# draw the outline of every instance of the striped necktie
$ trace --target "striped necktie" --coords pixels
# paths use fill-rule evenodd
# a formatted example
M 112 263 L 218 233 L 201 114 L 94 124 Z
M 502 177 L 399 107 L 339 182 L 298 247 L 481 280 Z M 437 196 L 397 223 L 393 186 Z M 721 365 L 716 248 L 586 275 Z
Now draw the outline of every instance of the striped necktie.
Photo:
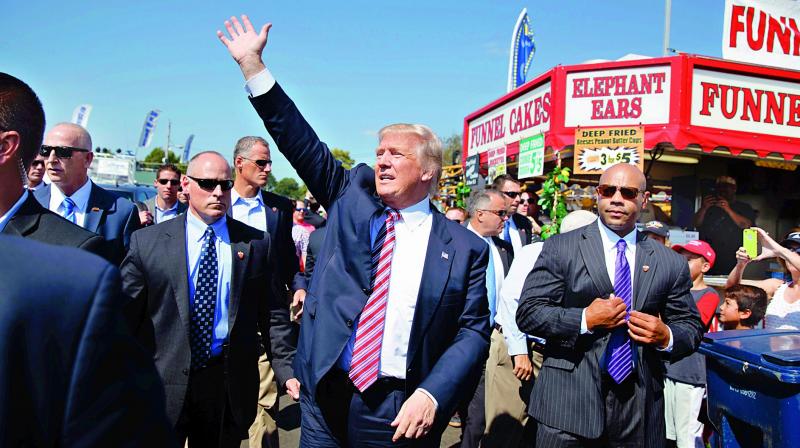
M 350 379 L 359 391 L 363 392 L 377 380 L 388 296 L 392 257 L 395 244 L 395 232 L 394 223 L 401 219 L 400 213 L 393 209 L 386 209 L 387 217 L 376 239 L 372 254 L 372 292 L 360 316 L 353 351 L 349 374 Z
M 630 338 L 627 333 L 627 326 L 622 326 L 613 331 L 609 340 L 606 353 L 607 365 L 607 370 L 612 379 L 618 384 L 622 383 L 630 374 L 633 369 L 632 347 Z M 631 299 L 632 295 L 631 276 L 629 265 L 625 256 L 626 242 L 621 239 L 616 243 L 617 253 L 615 268 L 615 275 L 614 294 L 623 300 L 629 313 L 631 309 Z
M 77 224 L 75 210 L 77 206 L 75 202 L 69 197 L 65 197 L 62 203 L 63 211 L 63 217 L 73 223 Z

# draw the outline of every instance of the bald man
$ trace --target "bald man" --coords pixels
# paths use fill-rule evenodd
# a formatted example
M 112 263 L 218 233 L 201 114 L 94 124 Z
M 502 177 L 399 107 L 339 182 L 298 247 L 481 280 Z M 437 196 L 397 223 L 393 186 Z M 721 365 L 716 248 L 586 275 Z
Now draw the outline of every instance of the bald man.
M 547 339 L 544 360 L 531 395 L 529 413 L 537 422 L 536 447 L 570 446 L 661 447 L 665 444 L 662 359 L 676 360 L 695 351 L 700 341 L 703 326 L 690 292 L 692 284 L 686 261 L 672 251 L 637 232 L 635 224 L 650 195 L 645 190 L 645 175 L 634 165 L 618 164 L 603 173 L 596 191 L 599 217 L 596 223 L 546 240 L 539 258 L 524 285 L 516 318 L 522 332 Z
M 106 240 L 106 257 L 113 263 L 118 265 L 122 260 L 129 243 L 131 234 L 140 227 L 140 223 L 137 209 L 131 201 L 117 196 L 94 184 L 88 177 L 88 171 L 93 158 L 91 137 L 87 130 L 78 125 L 70 123 L 58 123 L 46 135 L 39 154 L 45 158 L 46 171 L 52 183 L 35 191 L 35 197 L 43 206 L 72 222 L 90 231 L 100 235 Z
M 132 298 L 127 311 L 130 326 L 137 339 L 152 354 L 166 390 L 167 414 L 178 435 L 182 447 L 187 438 L 191 447 L 239 447 L 240 441 L 248 438 L 248 429 L 254 420 L 257 407 L 259 377 L 258 366 L 259 348 L 258 329 L 278 381 L 296 399 L 299 395 L 299 383 L 293 377 L 291 366 L 294 350 L 285 335 L 292 330 L 289 320 L 272 319 L 270 310 L 286 306 L 273 294 L 271 274 L 275 271 L 270 254 L 270 239 L 264 239 L 264 233 L 226 216 L 230 207 L 231 167 L 219 153 L 202 152 L 191 159 L 181 186 L 188 194 L 188 212 L 176 218 L 141 230 L 133 235 L 129 251 L 121 267 L 124 292 Z

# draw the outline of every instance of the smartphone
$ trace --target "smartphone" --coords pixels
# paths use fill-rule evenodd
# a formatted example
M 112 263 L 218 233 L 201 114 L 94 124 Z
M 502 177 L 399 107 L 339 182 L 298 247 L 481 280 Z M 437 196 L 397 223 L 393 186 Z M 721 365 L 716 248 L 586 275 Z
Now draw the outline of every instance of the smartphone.
M 743 229 L 743 247 L 748 255 L 752 260 L 758 256 L 758 243 L 757 232 L 754 228 Z

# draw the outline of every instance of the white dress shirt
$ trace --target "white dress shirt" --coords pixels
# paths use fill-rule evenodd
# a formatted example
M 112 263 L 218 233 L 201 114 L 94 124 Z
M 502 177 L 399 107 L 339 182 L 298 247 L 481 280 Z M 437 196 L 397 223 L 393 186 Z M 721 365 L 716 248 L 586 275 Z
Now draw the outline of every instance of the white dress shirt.
M 536 242 L 521 248 L 520 252 L 515 252 L 515 256 L 506 278 L 504 279 L 498 300 L 495 321 L 502 326 L 504 338 L 508 346 L 508 355 L 513 356 L 528 353 L 527 335 L 519 330 L 516 321 L 516 315 L 522 290 L 526 279 L 533 268 L 542 250 L 544 242 Z
M 215 356 L 221 355 L 222 346 L 228 335 L 228 312 L 232 271 L 232 261 L 231 244 L 225 215 L 211 225 L 215 234 L 215 247 L 218 264 L 218 283 L 214 322 L 214 334 L 212 340 L 211 352 Z M 190 211 L 187 211 L 186 237 L 187 245 L 187 266 L 189 274 L 189 288 L 190 310 L 193 305 L 195 290 L 198 278 L 200 261 L 202 254 L 203 240 L 207 225 Z
M 490 248 L 490 252 L 492 255 L 492 260 L 494 268 L 495 280 L 495 298 L 499 301 L 500 292 L 505 275 L 503 264 L 499 251 L 491 237 L 485 237 L 477 232 L 475 228 L 471 226 L 471 223 L 468 223 L 467 229 L 471 231 L 487 242 Z M 495 320 L 495 322 L 500 323 Z
M 507 222 L 509 222 L 509 235 L 511 240 L 511 244 L 516 255 L 522 248 L 523 244 L 519 229 L 516 225 L 514 221 L 511 216 L 510 216 Z M 502 239 L 502 233 L 501 236 Z
M 75 223 L 81 227 L 85 227 L 85 219 L 87 212 L 88 201 L 91 193 L 92 181 L 87 179 L 86 183 L 73 193 L 70 197 L 76 205 L 74 210 L 75 218 Z M 50 195 L 49 209 L 65 218 L 65 212 L 63 203 L 65 196 L 56 184 L 51 184 Z
M 14 215 L 27 199 L 29 194 L 27 190 L 23 189 L 23 192 L 21 196 L 7 212 L 0 217 L 0 232 L 1 234 L 8 222 L 12 219 Z
M 622 238 L 602 223 L 602 220 L 597 219 L 597 224 L 599 228 L 607 272 L 612 285 L 615 285 L 616 262 L 617 252 L 616 244 L 621 239 L 625 240 L 626 245 L 625 254 L 629 267 L 630 273 L 632 301 L 633 299 L 635 285 L 634 280 L 635 259 L 637 235 L 637 230 L 634 229 Z M 585 308 L 582 313 L 581 326 L 581 334 L 589 333 L 588 326 L 586 322 Z M 657 350 L 664 351 L 671 351 L 673 343 L 672 332 L 668 325 L 670 335 L 667 347 L 663 349 L 656 347 Z
M 231 191 L 231 213 L 233 218 L 250 226 L 263 231 L 267 230 L 266 214 L 262 196 L 259 192 L 256 196 L 249 198 L 241 197 L 234 187 Z

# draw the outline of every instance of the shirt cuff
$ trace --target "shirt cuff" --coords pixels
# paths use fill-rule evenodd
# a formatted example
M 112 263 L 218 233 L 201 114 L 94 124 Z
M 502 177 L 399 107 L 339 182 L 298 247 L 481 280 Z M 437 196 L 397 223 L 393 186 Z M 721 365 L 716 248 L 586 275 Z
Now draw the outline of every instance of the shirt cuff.
M 655 348 L 659 351 L 666 352 L 671 352 L 673 347 L 673 334 L 671 329 L 668 325 L 669 335 L 669 340 L 668 345 L 664 348 L 657 347 Z
M 521 340 L 510 336 L 504 338 L 508 348 L 508 352 L 509 356 L 514 356 L 522 354 L 528 355 L 528 348 L 527 339 L 524 334 Z
M 256 97 L 267 93 L 275 85 L 276 81 L 269 71 L 266 68 L 245 82 L 245 89 L 250 97 Z
M 435 410 L 439 409 L 438 408 L 438 402 L 433 396 L 433 395 L 426 390 L 422 388 L 417 388 L 417 391 L 419 391 L 426 395 L 427 397 L 431 399 L 435 407 Z
M 586 311 L 585 307 L 582 311 L 581 318 L 581 327 L 580 334 L 593 334 L 593 332 L 588 329 L 588 327 L 585 315 Z

